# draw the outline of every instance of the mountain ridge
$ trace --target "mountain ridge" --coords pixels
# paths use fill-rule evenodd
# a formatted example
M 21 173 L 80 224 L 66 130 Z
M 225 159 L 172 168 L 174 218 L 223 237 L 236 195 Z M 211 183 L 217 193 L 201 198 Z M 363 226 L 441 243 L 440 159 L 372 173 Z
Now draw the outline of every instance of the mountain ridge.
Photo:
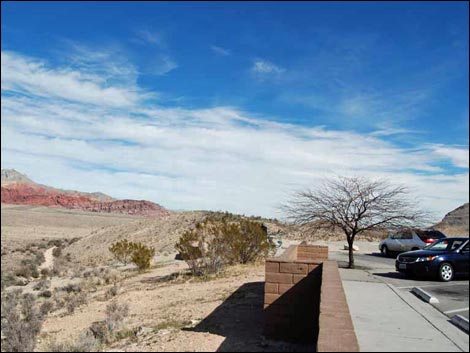
M 145 200 L 133 200 L 129 199 L 119 200 L 100 192 L 83 192 L 72 190 L 63 190 L 40 184 L 34 182 L 30 178 L 14 169 L 1 169 L 1 203 L 41 206 L 56 207 L 102 213 L 112 213 L 156 217 L 161 217 L 169 215 L 170 211 L 158 204 Z

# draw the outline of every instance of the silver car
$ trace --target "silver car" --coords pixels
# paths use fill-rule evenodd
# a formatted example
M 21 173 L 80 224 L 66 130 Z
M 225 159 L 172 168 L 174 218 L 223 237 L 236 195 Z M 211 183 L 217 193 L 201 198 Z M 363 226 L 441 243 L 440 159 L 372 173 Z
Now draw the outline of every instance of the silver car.
M 437 230 L 406 229 L 390 235 L 385 239 L 380 242 L 379 247 L 380 252 L 385 256 L 388 257 L 393 253 L 397 253 L 422 249 L 426 246 L 434 243 L 435 241 L 446 237 L 446 235 Z

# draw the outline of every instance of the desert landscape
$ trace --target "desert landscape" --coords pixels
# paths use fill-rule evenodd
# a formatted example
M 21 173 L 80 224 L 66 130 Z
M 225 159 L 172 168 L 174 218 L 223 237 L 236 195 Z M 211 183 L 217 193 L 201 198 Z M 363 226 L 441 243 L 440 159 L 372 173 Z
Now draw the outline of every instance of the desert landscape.
M 37 206 L 34 194 L 28 191 L 24 198 L 19 192 L 14 204 L 2 199 L 1 220 L 2 272 L 2 293 L 13 296 L 30 294 L 34 296 L 37 310 L 42 313 L 42 321 L 36 347 L 36 351 L 85 350 L 126 351 L 306 351 L 312 347 L 266 340 L 262 334 L 262 307 L 264 288 L 264 262 L 262 258 L 251 263 L 229 266 L 213 274 L 193 277 L 187 263 L 179 258 L 176 245 L 183 234 L 208 218 L 250 219 L 265 226 L 269 237 L 282 240 L 285 244 L 303 240 L 341 250 L 344 243 L 341 233 L 308 233 L 305 229 L 273 219 L 246 217 L 217 212 L 201 211 L 181 212 L 167 211 L 159 215 L 113 213 L 104 208 L 94 212 L 79 210 L 80 204 L 76 202 L 72 210 L 66 205 Z M 110 250 L 110 246 L 123 240 L 144 244 L 155 249 L 150 268 L 141 271 L 133 264 L 120 264 Z M 20 190 L 33 190 L 36 184 L 19 172 L 1 172 L 9 177 L 2 181 L 2 196 L 5 188 Z M 450 213 L 439 225 L 445 229 L 460 232 L 468 227 L 460 214 L 468 210 L 468 204 L 461 209 Z M 359 237 L 357 241 L 376 243 L 384 234 L 375 232 Z M 114 332 L 104 338 L 100 328 L 110 322 Z M 47 190 L 56 195 L 56 188 L 39 189 L 42 199 L 50 199 Z

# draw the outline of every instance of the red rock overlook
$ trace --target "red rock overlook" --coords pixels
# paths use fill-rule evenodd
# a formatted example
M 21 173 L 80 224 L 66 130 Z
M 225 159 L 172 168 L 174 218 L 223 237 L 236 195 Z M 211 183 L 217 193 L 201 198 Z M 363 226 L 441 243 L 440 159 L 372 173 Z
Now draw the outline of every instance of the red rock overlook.
M 35 183 L 28 179 L 23 175 L 14 170 L 2 170 L 1 201 L 2 203 L 66 208 L 92 212 L 107 213 L 113 213 L 154 217 L 162 217 L 171 214 L 168 210 L 158 204 L 144 200 L 116 200 L 106 195 L 98 193 L 83 193 L 75 191 L 71 191 L 61 190 Z

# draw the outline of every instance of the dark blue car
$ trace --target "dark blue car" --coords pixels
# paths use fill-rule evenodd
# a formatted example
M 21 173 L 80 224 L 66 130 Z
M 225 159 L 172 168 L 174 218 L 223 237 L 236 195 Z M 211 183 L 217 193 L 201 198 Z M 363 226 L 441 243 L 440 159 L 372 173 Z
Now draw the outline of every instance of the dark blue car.
M 420 276 L 433 277 L 445 282 L 450 281 L 456 276 L 468 276 L 470 259 L 469 252 L 469 238 L 465 237 L 455 237 L 442 239 L 428 246 L 421 250 L 406 252 L 399 255 L 396 260 L 396 270 L 405 274 L 415 276 Z

